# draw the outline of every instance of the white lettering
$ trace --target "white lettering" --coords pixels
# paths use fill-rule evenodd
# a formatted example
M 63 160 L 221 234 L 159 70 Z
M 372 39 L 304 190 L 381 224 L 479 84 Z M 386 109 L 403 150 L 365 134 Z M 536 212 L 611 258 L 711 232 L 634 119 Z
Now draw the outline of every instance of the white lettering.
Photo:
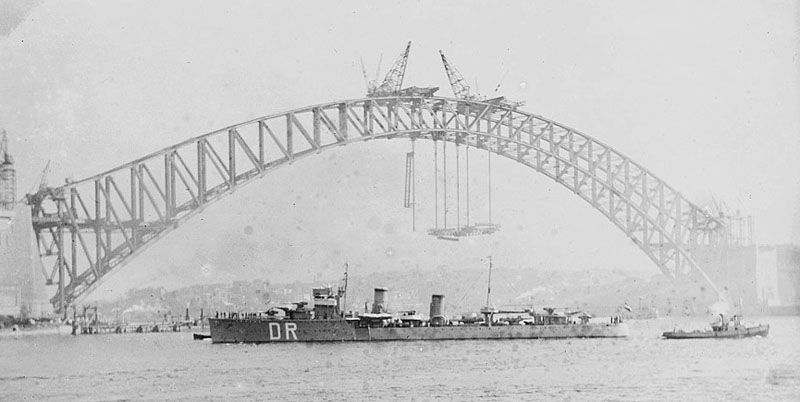
M 298 340 L 297 336 L 295 332 L 297 328 L 297 324 L 295 323 L 286 323 L 285 325 L 286 337 L 287 340 L 290 340 L 290 333 L 294 340 Z
M 269 323 L 269 334 L 270 340 L 277 340 L 281 339 L 281 333 L 279 323 Z

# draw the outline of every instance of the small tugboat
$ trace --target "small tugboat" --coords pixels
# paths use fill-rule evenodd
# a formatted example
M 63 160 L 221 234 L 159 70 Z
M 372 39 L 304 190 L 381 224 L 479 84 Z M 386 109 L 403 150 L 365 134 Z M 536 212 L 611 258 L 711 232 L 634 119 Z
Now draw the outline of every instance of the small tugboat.
M 742 322 L 742 315 L 734 315 L 730 320 L 726 321 L 724 315 L 721 313 L 719 321 L 711 325 L 711 331 L 705 330 L 702 331 L 698 330 L 688 332 L 681 330 L 665 332 L 661 335 L 668 339 L 685 339 L 708 338 L 739 338 L 757 336 L 767 336 L 769 332 L 769 325 L 756 324 L 749 326 Z

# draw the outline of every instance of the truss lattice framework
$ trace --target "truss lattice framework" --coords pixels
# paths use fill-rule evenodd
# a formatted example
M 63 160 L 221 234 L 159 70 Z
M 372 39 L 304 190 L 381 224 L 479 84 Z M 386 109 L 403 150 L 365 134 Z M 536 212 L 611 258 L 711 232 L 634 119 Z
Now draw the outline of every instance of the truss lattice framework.
M 621 230 L 666 274 L 672 277 L 694 270 L 705 276 L 712 288 L 717 290 L 688 252 L 694 245 L 717 243 L 722 235 L 722 225 L 648 170 L 606 144 L 557 122 L 532 114 L 486 103 L 434 97 L 403 97 L 348 100 L 313 106 L 252 120 L 187 140 L 101 174 L 57 188 L 48 189 L 33 207 L 33 222 L 42 257 L 52 269 L 50 278 L 58 277 L 58 290 L 51 302 L 60 310 L 94 288 L 104 276 L 123 265 L 141 251 L 213 202 L 241 186 L 294 161 L 340 145 L 380 138 L 410 138 L 449 141 L 487 150 L 514 160 L 551 178 L 588 202 Z

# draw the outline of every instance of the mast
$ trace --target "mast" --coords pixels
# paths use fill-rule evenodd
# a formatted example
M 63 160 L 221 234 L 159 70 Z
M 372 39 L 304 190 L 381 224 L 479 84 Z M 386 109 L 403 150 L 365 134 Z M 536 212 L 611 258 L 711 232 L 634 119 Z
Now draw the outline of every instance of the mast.
M 741 296 L 739 298 L 739 306 L 740 314 L 739 313 L 740 320 L 743 316 L 743 300 Z
M 348 272 L 349 266 L 348 262 L 345 262 L 344 286 L 342 297 L 342 305 L 340 306 L 341 314 L 346 315 L 346 299 L 347 295 L 348 277 Z M 345 309 L 342 309 L 342 306 L 345 307 Z
M 492 327 L 493 315 L 499 311 L 493 307 L 490 307 L 491 279 L 492 262 L 492 258 L 493 257 L 489 256 L 489 276 L 487 289 L 487 293 L 486 306 L 480 310 L 485 318 L 486 326 Z
M 491 283 L 491 279 L 492 265 L 493 267 L 492 260 L 492 256 L 488 256 L 489 264 L 489 273 L 487 291 L 487 296 L 486 305 L 487 309 L 490 306 L 489 301 L 490 303 Z

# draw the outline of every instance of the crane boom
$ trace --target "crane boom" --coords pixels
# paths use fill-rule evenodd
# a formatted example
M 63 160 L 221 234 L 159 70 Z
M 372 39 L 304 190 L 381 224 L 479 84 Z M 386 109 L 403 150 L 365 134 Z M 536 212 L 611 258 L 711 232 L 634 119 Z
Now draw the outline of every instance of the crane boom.
M 7 136 L 6 130 L 2 130 L 0 133 L 0 163 L 4 162 L 10 157 L 8 153 Z
M 51 167 L 51 162 L 49 159 L 42 173 L 37 191 L 44 191 L 47 189 L 48 177 Z
M 30 206 L 36 215 L 42 208 L 42 203 L 47 196 L 52 193 L 53 188 L 48 188 L 47 184 L 48 178 L 47 180 L 51 167 L 51 162 L 49 159 L 42 172 L 38 185 L 31 189 L 30 193 L 25 195 L 24 201 Z
M 367 74 L 363 59 L 362 57 L 360 60 L 361 64 L 362 72 L 365 84 L 367 91 L 368 94 L 374 92 L 376 88 L 375 80 L 371 81 L 369 80 Z
M 520 102 L 508 100 L 503 96 L 494 97 L 488 100 L 477 91 L 477 81 L 476 84 L 476 94 L 472 94 L 468 83 L 461 74 L 447 59 L 441 49 L 439 52 L 452 89 L 454 94 L 457 99 L 466 100 L 477 100 L 513 109 L 518 107 L 524 105 L 524 101 Z M 496 87 L 495 92 L 499 89 L 506 74 Z
M 450 63 L 444 54 L 442 50 L 439 50 L 444 67 L 452 89 L 456 98 L 468 100 L 476 98 L 470 93 L 470 86 L 458 70 L 452 65 Z
M 409 41 L 405 49 L 399 56 L 379 86 L 377 82 L 378 73 L 376 72 L 375 80 L 369 81 L 366 76 L 366 70 L 362 59 L 361 63 L 362 71 L 366 84 L 368 97 L 398 97 L 415 96 L 429 97 L 434 95 L 439 88 L 437 87 L 418 87 L 414 86 L 405 88 L 403 86 L 408 59 L 410 51 L 411 41 Z M 381 54 L 381 61 L 383 56 Z
M 404 51 L 400 55 L 388 72 L 380 86 L 367 95 L 372 97 L 391 96 L 398 95 L 402 87 L 409 54 L 410 51 L 411 41 L 409 41 Z

